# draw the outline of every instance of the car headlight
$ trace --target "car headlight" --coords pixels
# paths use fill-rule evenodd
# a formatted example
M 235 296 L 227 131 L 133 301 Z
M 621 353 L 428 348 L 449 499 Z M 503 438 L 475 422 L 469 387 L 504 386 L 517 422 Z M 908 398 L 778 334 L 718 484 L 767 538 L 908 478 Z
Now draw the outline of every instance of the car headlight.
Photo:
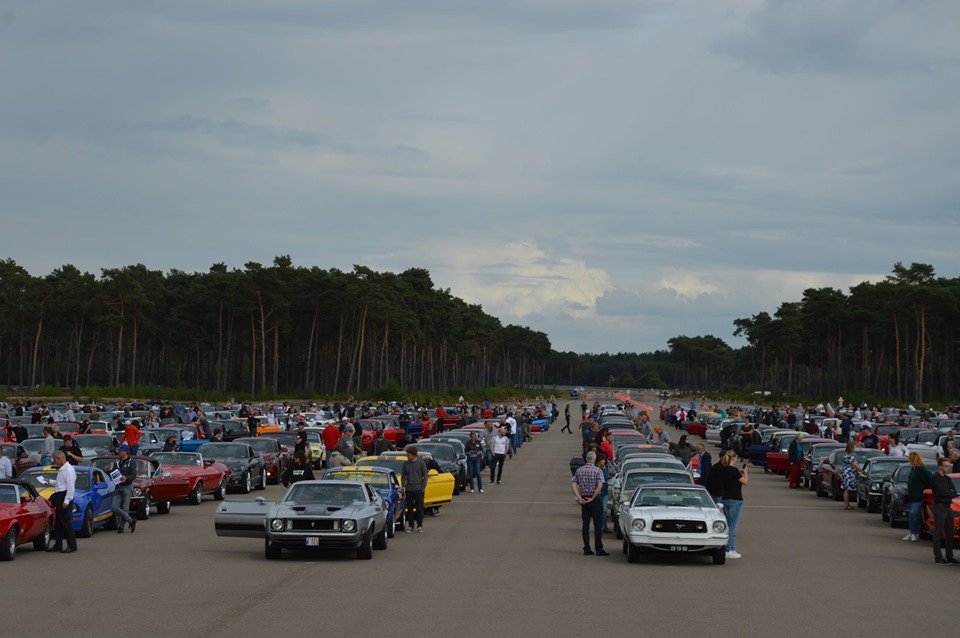
M 277 532 L 283 531 L 285 528 L 285 521 L 282 519 L 273 519 L 270 524 L 271 530 Z
M 633 520 L 632 527 L 634 531 L 643 531 L 645 528 L 645 521 L 642 519 Z
M 873 483 L 871 486 L 871 491 L 879 491 L 881 488 L 881 484 L 879 483 Z
M 141 488 L 137 487 L 138 488 L 134 488 L 133 493 L 134 496 L 140 496 L 143 494 L 143 490 Z
M 352 520 L 345 520 L 342 524 L 342 531 L 347 532 L 351 532 L 355 531 L 356 527 L 356 522 Z
M 721 533 L 727 530 L 727 526 L 726 522 L 718 520 L 713 523 L 712 528 L 714 532 Z

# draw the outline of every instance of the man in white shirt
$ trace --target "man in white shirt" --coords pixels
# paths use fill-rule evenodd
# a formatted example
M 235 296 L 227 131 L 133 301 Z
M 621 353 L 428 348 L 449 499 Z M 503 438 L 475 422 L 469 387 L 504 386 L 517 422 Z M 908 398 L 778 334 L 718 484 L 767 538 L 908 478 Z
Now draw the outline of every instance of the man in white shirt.
M 59 468 L 55 484 L 55 490 L 50 500 L 55 509 L 56 514 L 54 532 L 54 546 L 46 551 L 69 553 L 77 551 L 76 537 L 72 525 L 73 500 L 75 493 L 76 473 L 73 465 L 67 462 L 65 454 L 60 450 L 53 452 L 53 463 Z M 67 542 L 67 547 L 63 548 L 64 537 Z
M 510 440 L 505 434 L 505 430 L 501 428 L 498 433 L 493 439 L 492 443 L 493 461 L 490 467 L 490 484 L 501 484 L 502 471 L 506 455 L 510 452 L 511 448 Z
M 510 412 L 505 420 L 511 440 L 511 448 L 510 453 L 511 459 L 513 451 L 519 449 L 518 434 L 518 426 L 517 422 L 513 416 L 513 412 Z
M 4 479 L 13 478 L 13 470 L 11 462 L 7 457 L 0 454 L 0 479 Z

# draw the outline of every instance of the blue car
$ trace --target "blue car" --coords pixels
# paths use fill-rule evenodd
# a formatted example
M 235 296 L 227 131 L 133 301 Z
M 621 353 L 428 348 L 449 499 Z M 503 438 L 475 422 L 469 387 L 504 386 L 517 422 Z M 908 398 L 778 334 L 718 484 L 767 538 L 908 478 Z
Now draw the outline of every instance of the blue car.
M 115 495 L 115 485 L 101 468 L 79 465 L 74 468 L 76 472 L 75 494 L 73 502 L 75 506 L 71 524 L 79 537 L 86 538 L 90 537 L 94 530 L 114 525 L 114 516 L 112 511 Z M 58 470 L 56 466 L 30 468 L 18 478 L 31 483 L 41 496 L 49 500 L 55 490 L 54 486 Z
M 387 506 L 387 536 L 392 539 L 397 526 L 403 527 L 404 499 L 400 494 L 400 482 L 395 472 L 387 468 L 375 466 L 331 468 L 325 471 L 322 478 L 350 480 L 360 481 L 369 485 L 382 497 Z M 393 524 L 388 523 L 393 520 Z

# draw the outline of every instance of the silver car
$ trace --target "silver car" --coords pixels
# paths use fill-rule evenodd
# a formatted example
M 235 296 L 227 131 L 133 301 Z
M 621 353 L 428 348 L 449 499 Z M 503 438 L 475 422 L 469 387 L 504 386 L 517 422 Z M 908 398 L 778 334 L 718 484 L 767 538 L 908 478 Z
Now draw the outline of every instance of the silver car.
M 387 549 L 387 518 L 388 506 L 381 496 L 368 484 L 356 481 L 327 479 L 294 483 L 280 503 L 268 502 L 261 497 L 252 501 L 226 501 L 221 503 L 215 514 L 215 527 L 217 536 L 261 537 L 265 543 L 265 558 L 270 559 L 280 558 L 283 549 L 311 549 L 354 548 L 358 559 L 371 559 L 374 550 Z

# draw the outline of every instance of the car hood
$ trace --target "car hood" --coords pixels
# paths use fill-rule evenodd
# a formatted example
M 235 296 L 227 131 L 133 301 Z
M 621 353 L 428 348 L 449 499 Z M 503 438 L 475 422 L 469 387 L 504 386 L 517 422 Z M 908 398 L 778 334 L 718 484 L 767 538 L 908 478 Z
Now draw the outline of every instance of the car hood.
M 630 508 L 630 513 L 635 518 L 640 516 L 650 520 L 666 519 L 700 521 L 711 521 L 725 518 L 720 510 L 711 508 L 707 509 L 684 507 L 653 506 L 651 507 L 636 507 Z
M 299 516 L 318 517 L 343 518 L 350 518 L 357 517 L 366 506 L 364 503 L 355 503 L 345 506 L 341 506 L 321 504 L 298 505 L 294 504 L 281 504 L 277 506 L 273 515 L 277 517 L 294 517 Z

